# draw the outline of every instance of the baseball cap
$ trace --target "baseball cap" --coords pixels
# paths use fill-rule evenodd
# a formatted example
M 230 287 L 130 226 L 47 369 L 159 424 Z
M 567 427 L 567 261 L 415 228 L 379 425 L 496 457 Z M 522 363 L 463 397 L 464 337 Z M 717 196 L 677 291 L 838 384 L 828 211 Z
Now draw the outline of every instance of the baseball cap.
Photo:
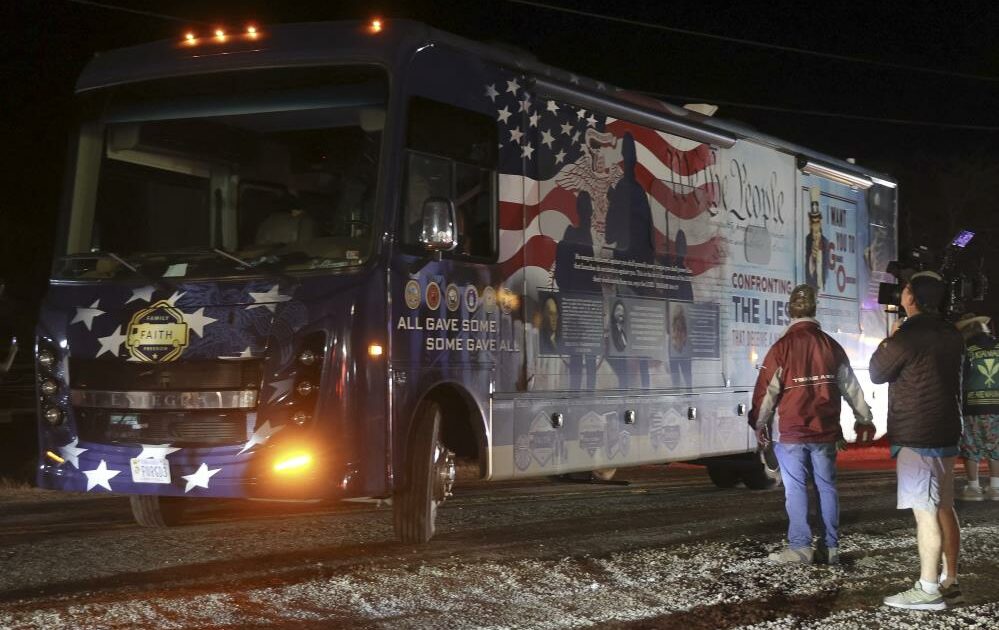
M 946 287 L 941 276 L 935 272 L 929 271 L 922 271 L 912 275 L 909 280 L 909 289 L 918 305 L 922 309 L 927 309 L 938 310 L 945 294 Z
M 982 330 L 986 328 L 990 320 L 990 316 L 980 316 L 973 313 L 966 313 L 954 324 L 960 332 L 970 327 L 974 327 L 978 330 Z

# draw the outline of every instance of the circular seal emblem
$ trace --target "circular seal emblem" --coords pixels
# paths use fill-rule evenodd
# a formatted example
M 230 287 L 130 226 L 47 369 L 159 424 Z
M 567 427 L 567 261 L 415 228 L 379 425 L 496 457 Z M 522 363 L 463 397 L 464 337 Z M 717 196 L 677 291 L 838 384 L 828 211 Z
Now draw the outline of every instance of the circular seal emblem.
M 420 306 L 421 294 L 419 283 L 415 280 L 409 280 L 405 286 L 404 297 L 406 305 L 411 309 L 416 309 Z
M 445 293 L 445 298 L 448 311 L 454 312 L 458 310 L 460 306 L 460 294 L 456 285 L 452 283 L 447 286 Z
M 469 285 L 466 289 L 464 295 L 464 301 L 466 309 L 470 313 L 474 313 L 479 305 L 479 294 L 477 288 L 473 285 Z
M 510 289 L 504 287 L 500 289 L 499 300 L 499 304 L 504 314 L 509 314 L 513 309 L 513 305 L 516 298 L 514 294 Z
M 482 295 L 482 300 L 486 312 L 491 313 L 496 312 L 497 302 L 496 292 L 492 286 L 488 286 L 484 288 Z
M 439 285 L 435 282 L 430 282 L 426 288 L 425 297 L 428 308 L 435 311 L 439 308 L 441 299 L 441 291 Z

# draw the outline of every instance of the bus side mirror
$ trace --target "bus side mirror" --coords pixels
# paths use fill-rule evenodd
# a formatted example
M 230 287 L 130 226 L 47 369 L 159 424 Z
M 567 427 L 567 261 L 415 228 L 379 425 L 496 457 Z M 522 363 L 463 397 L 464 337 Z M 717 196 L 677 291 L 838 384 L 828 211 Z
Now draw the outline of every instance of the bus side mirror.
M 449 199 L 444 197 L 429 197 L 424 202 L 422 208 L 423 221 L 420 241 L 426 249 L 435 252 L 451 251 L 457 246 L 455 210 L 453 202 Z

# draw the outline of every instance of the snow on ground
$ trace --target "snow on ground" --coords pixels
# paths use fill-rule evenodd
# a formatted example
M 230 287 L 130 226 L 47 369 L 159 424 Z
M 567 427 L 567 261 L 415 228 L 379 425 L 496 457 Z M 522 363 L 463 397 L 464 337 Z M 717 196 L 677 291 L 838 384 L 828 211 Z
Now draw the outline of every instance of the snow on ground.
M 913 527 L 900 528 L 897 522 L 869 523 L 843 540 L 844 566 L 773 566 L 763 558 L 777 547 L 745 537 L 622 551 L 602 557 L 582 555 L 550 559 L 512 558 L 508 561 L 463 562 L 458 556 L 398 563 L 393 566 L 355 566 L 328 573 L 318 564 L 315 577 L 288 584 L 231 592 L 176 592 L 168 597 L 124 597 L 88 603 L 79 597 L 60 607 L 0 611 L 0 628 L 177 628 L 200 627 L 458 628 L 559 630 L 569 628 L 805 628 L 874 630 L 880 628 L 958 629 L 999 627 L 999 596 L 995 561 L 999 556 L 999 527 L 990 521 L 964 523 L 962 563 L 970 571 L 961 577 L 967 604 L 941 613 L 915 612 L 886 608 L 880 604 L 882 596 L 907 588 L 918 575 Z

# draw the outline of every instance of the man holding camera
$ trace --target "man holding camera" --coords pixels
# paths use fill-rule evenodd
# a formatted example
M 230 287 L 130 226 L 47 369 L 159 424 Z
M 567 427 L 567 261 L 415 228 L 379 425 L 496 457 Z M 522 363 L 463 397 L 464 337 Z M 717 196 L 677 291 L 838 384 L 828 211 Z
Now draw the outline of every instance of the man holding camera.
M 814 480 L 825 532 L 819 554 L 829 564 L 839 564 L 839 504 L 836 483 L 836 464 L 837 446 L 843 442 L 840 424 L 841 396 L 846 399 L 854 411 L 858 441 L 873 438 L 872 414 L 843 348 L 821 329 L 816 319 L 816 289 L 806 283 L 792 289 L 788 307 L 792 321 L 783 335 L 768 351 L 757 379 L 748 421 L 755 428 L 758 442 L 764 449 L 771 440 L 769 429 L 776 410 L 780 412 L 774 449 L 781 468 L 789 523 L 787 548 L 768 557 L 776 563 L 809 563 L 813 561 L 812 533 L 808 523 L 808 480 Z
M 917 543 L 920 560 L 920 578 L 912 588 L 884 599 L 885 605 L 916 610 L 944 610 L 947 598 L 955 601 L 960 595 L 957 585 L 957 564 L 960 542 L 959 524 L 954 507 L 954 465 L 962 429 L 961 406 L 961 378 L 964 344 L 960 333 L 940 316 L 939 307 L 947 290 L 943 278 L 935 272 L 923 271 L 912 275 L 901 292 L 901 304 L 908 318 L 896 323 L 891 335 L 878 346 L 870 360 L 870 378 L 875 383 L 890 382 L 887 434 L 896 463 L 898 484 L 897 509 L 912 509 L 917 527 Z M 938 575 L 942 561 L 943 571 Z

